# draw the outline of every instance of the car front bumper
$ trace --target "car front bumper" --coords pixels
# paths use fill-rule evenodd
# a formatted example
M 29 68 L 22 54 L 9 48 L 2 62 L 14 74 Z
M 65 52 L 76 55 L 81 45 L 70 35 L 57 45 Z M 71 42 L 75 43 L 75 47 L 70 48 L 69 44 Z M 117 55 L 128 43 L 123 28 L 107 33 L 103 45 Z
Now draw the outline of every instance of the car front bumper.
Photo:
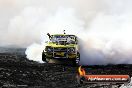
M 65 59 L 72 60 L 76 58 L 77 58 L 77 54 L 76 53 L 72 53 L 62 52 L 51 52 L 53 53 L 49 52 L 45 52 L 46 58 L 55 59 L 59 59 L 61 60 Z

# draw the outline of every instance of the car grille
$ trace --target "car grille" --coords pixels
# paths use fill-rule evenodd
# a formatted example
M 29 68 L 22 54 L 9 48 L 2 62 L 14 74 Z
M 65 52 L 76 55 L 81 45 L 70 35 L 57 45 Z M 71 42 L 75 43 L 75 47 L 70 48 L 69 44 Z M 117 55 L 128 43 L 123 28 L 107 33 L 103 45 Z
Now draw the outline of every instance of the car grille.
M 63 48 L 65 47 L 61 48 L 63 47 L 53 47 L 55 48 L 50 48 L 51 50 L 51 52 L 49 52 L 49 55 L 53 56 L 55 58 L 68 58 L 70 52 L 68 52 L 68 48 Z
M 63 48 L 59 47 L 60 48 L 56 47 L 58 48 L 54 48 L 54 52 L 67 52 L 67 48 Z
M 59 59 L 59 57 L 66 58 L 67 56 L 67 48 L 58 47 L 53 49 L 54 53 L 54 57 L 58 57 Z M 64 53 L 59 55 L 60 54 L 57 53 Z

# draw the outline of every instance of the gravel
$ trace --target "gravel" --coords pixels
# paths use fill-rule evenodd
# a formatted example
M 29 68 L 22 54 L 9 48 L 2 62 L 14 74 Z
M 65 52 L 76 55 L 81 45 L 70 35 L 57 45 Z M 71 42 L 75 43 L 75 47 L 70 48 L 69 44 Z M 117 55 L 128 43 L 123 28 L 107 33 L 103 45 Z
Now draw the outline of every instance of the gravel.
M 4 88 L 10 87 L 11 88 L 98 88 L 105 88 L 98 85 L 89 85 L 85 84 L 81 85 L 78 85 L 76 81 L 76 76 L 78 67 L 75 67 L 66 65 L 54 64 L 40 63 L 33 61 L 28 60 L 25 55 L 16 54 L 4 53 L 0 53 L 0 86 Z M 131 77 L 132 71 L 132 65 L 105 65 L 107 66 L 102 65 L 98 66 L 99 65 L 96 65 L 92 66 L 83 66 L 84 70 L 85 69 L 87 74 L 129 74 Z M 119 87 L 115 87 L 113 88 L 117 88 Z

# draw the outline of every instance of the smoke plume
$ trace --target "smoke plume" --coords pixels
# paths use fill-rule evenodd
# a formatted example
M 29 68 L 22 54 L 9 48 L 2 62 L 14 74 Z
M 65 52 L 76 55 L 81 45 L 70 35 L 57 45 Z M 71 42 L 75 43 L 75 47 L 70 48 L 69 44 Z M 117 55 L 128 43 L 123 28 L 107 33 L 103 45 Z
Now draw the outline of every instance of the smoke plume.
M 81 64 L 89 65 L 90 64 L 132 64 L 131 56 L 132 54 L 132 37 L 131 32 L 132 26 L 131 28 L 132 20 L 132 10 L 131 12 L 132 7 L 131 5 L 132 1 L 130 0 L 75 0 L 77 1 L 71 0 L 62 0 L 64 1 L 58 0 L 25 0 L 25 2 L 22 0 L 16 1 L 18 0 L 12 0 L 12 2 L 10 2 L 10 0 L 5 1 L 2 1 L 0 7 L 0 12 L 3 14 L 0 14 L 0 36 L 1 46 L 8 46 L 12 45 L 22 47 L 27 47 L 26 54 L 29 59 L 37 61 L 42 62 L 41 57 L 41 53 L 44 48 L 45 44 L 45 41 L 48 41 L 46 34 L 49 33 L 53 34 L 58 33 L 62 33 L 65 29 L 67 34 L 74 34 L 78 36 L 79 38 L 80 49 L 81 57 Z

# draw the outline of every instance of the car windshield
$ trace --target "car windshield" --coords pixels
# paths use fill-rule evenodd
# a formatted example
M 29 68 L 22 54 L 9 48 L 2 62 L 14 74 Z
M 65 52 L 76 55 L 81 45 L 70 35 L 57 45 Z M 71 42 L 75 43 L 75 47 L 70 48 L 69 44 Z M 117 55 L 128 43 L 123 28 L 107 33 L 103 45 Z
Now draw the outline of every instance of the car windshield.
M 77 43 L 76 38 L 76 36 L 72 35 L 53 35 L 51 39 L 51 42 L 56 43 L 61 45 L 72 44 L 76 44 Z

